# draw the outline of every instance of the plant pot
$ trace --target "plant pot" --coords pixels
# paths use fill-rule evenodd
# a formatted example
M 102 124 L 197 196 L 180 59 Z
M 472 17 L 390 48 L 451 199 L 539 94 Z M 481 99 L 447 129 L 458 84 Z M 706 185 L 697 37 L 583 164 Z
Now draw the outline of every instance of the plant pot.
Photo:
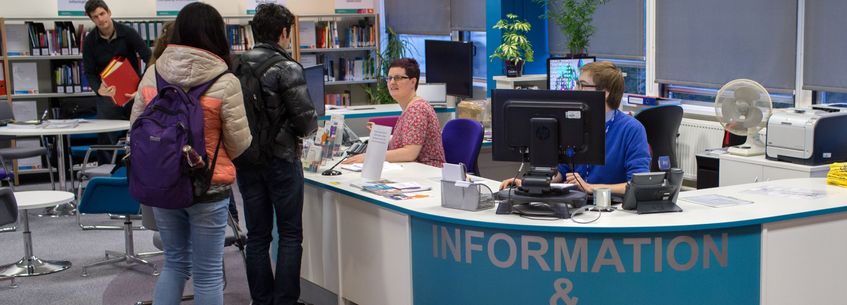
M 518 77 L 522 76 L 523 72 L 523 69 L 525 61 L 524 60 L 516 61 L 515 61 L 508 60 L 504 61 L 504 66 L 505 72 L 507 77 Z
M 567 58 L 575 59 L 578 58 L 584 58 L 588 57 L 588 54 L 583 52 L 584 53 L 572 54 L 574 53 L 569 53 L 564 57 Z

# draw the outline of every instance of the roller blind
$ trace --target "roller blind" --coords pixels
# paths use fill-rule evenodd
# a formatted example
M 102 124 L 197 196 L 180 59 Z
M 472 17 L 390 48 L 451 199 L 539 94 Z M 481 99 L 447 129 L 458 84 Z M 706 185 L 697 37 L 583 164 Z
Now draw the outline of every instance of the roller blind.
M 659 83 L 718 88 L 730 80 L 744 78 L 752 79 L 771 89 L 794 90 L 796 64 L 797 0 L 747 0 L 743 1 L 727 0 L 656 0 L 656 76 Z
M 485 31 L 485 0 L 451 0 L 450 6 L 451 22 L 451 29 L 459 31 Z
M 804 42 L 804 65 L 803 88 L 809 90 L 847 92 L 847 77 L 845 73 L 847 69 L 847 37 L 844 33 L 844 29 L 847 29 L 847 19 L 843 16 L 847 9 L 847 1 L 841 0 L 817 0 L 813 1 L 806 1 L 805 7 Z
M 645 17 L 646 9 L 644 0 L 613 0 L 600 5 L 594 13 L 592 24 L 595 28 L 595 33 L 590 37 L 589 54 L 593 56 L 622 59 L 643 60 L 645 55 Z M 548 23 L 548 36 L 551 54 L 563 55 L 569 53 L 567 46 L 568 40 L 561 31 L 559 25 L 551 19 Z
M 385 0 L 386 24 L 391 27 L 398 33 L 403 34 L 445 35 L 450 33 L 450 20 L 451 16 L 450 9 L 450 0 Z

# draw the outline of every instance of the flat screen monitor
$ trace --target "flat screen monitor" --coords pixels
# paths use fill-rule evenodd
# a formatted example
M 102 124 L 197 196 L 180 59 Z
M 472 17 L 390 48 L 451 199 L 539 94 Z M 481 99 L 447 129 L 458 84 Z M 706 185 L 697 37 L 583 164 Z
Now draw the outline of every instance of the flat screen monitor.
M 561 163 L 604 165 L 605 157 L 605 93 L 601 91 L 514 90 L 510 89 L 495 89 L 492 94 L 492 126 L 493 160 L 498 161 L 530 162 L 533 167 L 553 167 Z
M 316 66 L 304 67 L 304 74 L 309 94 L 318 117 L 325 116 L 325 88 L 323 66 L 321 65 L 314 65 Z
M 575 90 L 576 86 L 582 66 L 595 61 L 596 57 L 570 58 L 566 58 L 550 57 L 547 62 L 547 68 L 548 90 Z
M 464 97 L 471 97 L 473 90 L 473 57 L 474 49 L 473 44 L 469 42 L 426 40 L 425 45 L 426 79 L 427 83 L 446 83 L 448 95 Z

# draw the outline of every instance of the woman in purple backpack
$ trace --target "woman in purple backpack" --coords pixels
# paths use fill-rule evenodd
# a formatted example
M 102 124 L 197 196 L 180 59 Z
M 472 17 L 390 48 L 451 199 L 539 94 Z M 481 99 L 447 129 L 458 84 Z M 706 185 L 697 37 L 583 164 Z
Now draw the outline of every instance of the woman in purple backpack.
M 134 130 L 150 129 L 150 113 L 158 108 L 152 107 L 145 112 L 151 102 L 157 105 L 175 91 L 158 91 L 173 85 L 187 92 L 205 85 L 211 85 L 199 97 L 197 103 L 202 113 L 201 134 L 195 132 L 196 137 L 205 143 L 193 147 L 212 163 L 211 185 L 206 193 L 194 197 L 185 207 L 176 207 L 165 199 L 160 202 L 140 202 L 154 207 L 155 218 L 163 241 L 165 262 L 154 292 L 154 303 L 158 305 L 179 304 L 185 284 L 189 277 L 193 279 L 196 304 L 223 304 L 223 250 L 230 192 L 235 179 L 235 169 L 231 160 L 240 155 L 252 140 L 246 119 L 240 82 L 229 70 L 229 46 L 226 39 L 224 20 L 211 5 L 195 2 L 184 7 L 176 18 L 171 41 L 164 52 L 143 76 L 132 111 L 131 122 Z M 135 166 L 134 156 L 131 171 L 142 171 L 143 180 L 154 180 L 163 174 L 154 169 L 141 165 Z M 142 139 L 131 138 L 133 151 L 154 140 L 159 138 L 150 136 Z M 157 73 L 161 78 L 157 82 Z M 172 112 L 164 108 L 165 113 Z

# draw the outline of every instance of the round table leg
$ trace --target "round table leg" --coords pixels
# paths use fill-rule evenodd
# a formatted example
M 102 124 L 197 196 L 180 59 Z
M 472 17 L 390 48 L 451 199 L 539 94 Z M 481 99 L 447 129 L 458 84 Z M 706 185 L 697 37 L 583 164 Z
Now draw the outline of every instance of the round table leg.
M 57 144 L 56 142 L 57 150 L 57 158 L 58 162 L 57 166 L 59 185 L 59 190 L 66 191 L 66 177 L 65 172 L 66 168 L 64 148 L 64 135 L 57 135 Z M 40 214 L 39 217 L 46 217 L 44 216 L 54 217 L 71 216 L 76 214 L 76 206 L 72 203 L 65 203 L 45 210 L 45 214 Z
M 71 267 L 71 262 L 67 261 L 49 261 L 41 259 L 33 255 L 31 233 L 29 228 L 28 215 L 26 210 L 19 210 L 22 215 L 24 250 L 24 257 L 17 262 L 8 265 L 0 266 L 0 275 L 11 277 L 21 277 L 41 275 L 62 271 Z

